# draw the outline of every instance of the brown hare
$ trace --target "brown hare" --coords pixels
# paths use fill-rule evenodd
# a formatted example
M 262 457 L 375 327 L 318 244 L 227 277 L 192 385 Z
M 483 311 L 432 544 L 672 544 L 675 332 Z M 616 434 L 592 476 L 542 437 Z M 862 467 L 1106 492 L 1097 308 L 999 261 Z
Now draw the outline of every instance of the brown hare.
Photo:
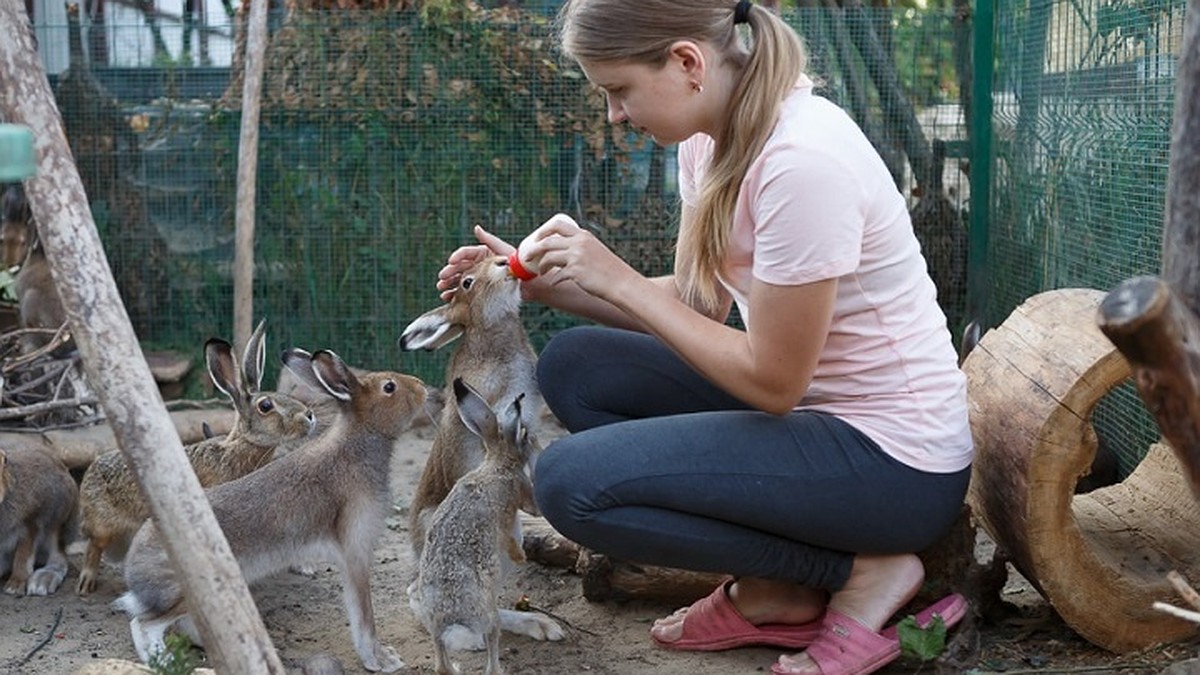
M 523 395 L 521 407 L 524 427 L 536 435 L 542 402 L 536 381 L 536 356 L 520 317 L 521 298 L 518 280 L 511 274 L 506 257 L 496 256 L 483 259 L 463 275 L 448 302 L 417 317 L 404 330 L 399 342 L 402 350 L 435 350 L 459 339 L 448 361 L 445 377 L 447 385 L 459 378 L 471 383 L 484 399 L 492 403 L 514 400 Z M 429 519 L 458 479 L 483 462 L 483 442 L 464 425 L 453 396 L 447 396 L 434 439 L 410 507 L 409 531 L 415 559 L 420 560 Z M 559 640 L 566 636 L 561 627 L 547 615 L 501 609 L 502 630 L 541 640 Z M 514 517 L 513 528 L 519 532 L 519 520 Z
M 0 579 L 8 577 L 3 589 L 5 593 L 16 595 L 50 595 L 60 587 L 68 571 L 65 547 L 75 519 L 78 494 L 76 484 L 64 464 L 56 458 L 36 449 L 16 448 L 0 451 Z
M 501 628 L 497 599 L 507 562 L 521 563 L 526 560 L 519 534 L 512 528 L 518 509 L 532 504 L 532 488 L 524 468 L 529 460 L 541 448 L 522 423 L 522 395 L 518 395 L 499 416 L 484 398 L 461 379 L 454 380 L 456 407 L 465 427 L 481 439 L 484 449 L 484 461 L 459 479 L 430 520 L 420 561 L 418 577 L 409 599 L 413 610 L 432 637 L 435 645 L 435 667 L 438 675 L 456 675 L 460 671 L 449 659 L 449 652 L 487 648 L 486 675 L 501 675 L 499 640 Z
M 231 398 L 236 416 L 229 434 L 205 439 L 185 447 L 189 461 L 202 486 L 210 487 L 250 473 L 269 462 L 281 444 L 298 442 L 310 436 L 315 426 L 314 414 L 306 405 L 287 395 L 259 390 L 265 363 L 264 323 L 260 322 L 247 344 L 240 369 L 235 366 L 231 344 L 215 337 L 206 343 L 205 352 L 208 371 L 217 388 Z M 95 590 L 98 571 L 105 552 L 112 558 L 119 558 L 133 535 L 150 514 L 131 469 L 119 449 L 101 454 L 87 469 L 80 483 L 81 501 L 81 535 L 89 540 L 77 587 L 80 596 Z
M 342 572 L 344 597 L 354 646 L 365 670 L 392 672 L 405 666 L 395 651 L 377 640 L 369 582 L 374 547 L 393 504 L 389 482 L 390 462 L 396 441 L 425 410 L 429 397 L 425 385 L 416 377 L 392 372 L 374 372 L 356 376 L 335 353 L 325 350 L 311 354 L 295 348 L 284 353 L 285 366 L 314 386 L 321 386 L 341 405 L 330 429 L 313 441 L 243 477 L 207 490 L 212 509 L 248 584 L 314 558 L 335 561 Z M 153 521 L 148 521 L 133 538 L 125 563 L 125 580 L 129 590 L 113 604 L 128 614 L 135 648 L 144 662 L 163 649 L 165 632 L 176 623 L 200 643 L 190 620 L 182 588 Z

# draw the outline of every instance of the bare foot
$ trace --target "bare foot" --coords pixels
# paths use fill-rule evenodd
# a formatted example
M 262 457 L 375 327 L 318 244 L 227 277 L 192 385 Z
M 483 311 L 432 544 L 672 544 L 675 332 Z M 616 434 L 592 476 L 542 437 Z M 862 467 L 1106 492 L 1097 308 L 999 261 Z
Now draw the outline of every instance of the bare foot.
M 822 616 L 828 597 L 826 592 L 786 582 L 762 579 L 742 578 L 729 585 L 727 590 L 728 596 L 735 609 L 752 625 L 773 624 L 786 624 L 801 625 Z M 655 621 L 651 629 L 652 635 L 661 642 L 673 642 L 682 636 L 684 620 L 690 607 L 680 609 L 668 616 Z
M 912 553 L 886 556 L 856 556 L 847 584 L 830 598 L 829 607 L 858 621 L 872 630 L 879 631 L 889 619 L 915 596 L 924 579 L 924 568 L 918 557 Z M 804 652 L 794 655 L 781 655 L 773 672 L 791 675 L 819 675 L 822 671 Z

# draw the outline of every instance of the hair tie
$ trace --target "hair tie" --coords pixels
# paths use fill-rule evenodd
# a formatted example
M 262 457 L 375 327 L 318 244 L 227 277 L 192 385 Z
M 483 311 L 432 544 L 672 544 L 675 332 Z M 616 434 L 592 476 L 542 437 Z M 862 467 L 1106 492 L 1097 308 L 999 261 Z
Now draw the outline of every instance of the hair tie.
M 739 0 L 735 6 L 734 11 L 733 23 L 734 25 L 748 23 L 748 15 L 751 8 L 753 6 L 750 0 Z

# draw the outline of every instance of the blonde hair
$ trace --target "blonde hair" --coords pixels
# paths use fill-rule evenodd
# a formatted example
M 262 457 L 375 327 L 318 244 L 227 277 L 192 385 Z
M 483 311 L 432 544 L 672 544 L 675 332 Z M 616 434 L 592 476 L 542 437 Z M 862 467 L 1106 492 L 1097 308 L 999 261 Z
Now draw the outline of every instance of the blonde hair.
M 676 247 L 675 279 L 687 303 L 711 311 L 719 306 L 721 296 L 717 276 L 727 249 L 739 189 L 751 162 L 757 157 L 774 127 L 783 101 L 804 72 L 807 56 L 798 34 L 772 11 L 756 6 L 745 14 L 749 28 L 749 40 L 743 40 L 734 23 L 736 0 L 567 0 L 558 14 L 558 40 L 565 54 L 578 61 L 629 61 L 657 67 L 665 64 L 671 44 L 684 39 L 710 43 L 720 56 L 743 72 L 734 89 L 728 115 L 717 138 L 712 158 L 700 190 L 700 199 L 693 218 L 681 225 Z

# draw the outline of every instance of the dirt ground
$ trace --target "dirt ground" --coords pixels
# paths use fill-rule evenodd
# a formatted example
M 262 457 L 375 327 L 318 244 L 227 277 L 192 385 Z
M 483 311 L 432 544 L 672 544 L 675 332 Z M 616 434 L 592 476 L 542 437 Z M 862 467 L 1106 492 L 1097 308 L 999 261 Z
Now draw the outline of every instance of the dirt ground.
M 650 621 L 676 608 L 651 601 L 594 603 L 583 598 L 580 578 L 570 570 L 528 563 L 509 582 L 505 602 L 514 602 L 522 595 L 566 624 L 568 636 L 563 642 L 545 643 L 506 634 L 502 639 L 504 665 L 511 674 L 592 673 L 618 675 L 721 675 L 768 672 L 778 649 L 744 649 L 712 654 L 677 653 L 656 648 L 647 636 Z M 880 673 L 1156 673 L 1173 663 L 1195 657 L 1197 641 L 1118 656 L 1090 645 L 1067 627 L 1023 578 L 1011 571 L 999 616 L 971 617 L 951 633 L 951 648 L 941 663 L 925 664 L 903 658 Z M 61 589 L 54 596 L 17 598 L 0 594 L 0 673 L 65 675 L 102 658 L 136 659 L 125 617 L 108 607 L 123 589 L 118 565 L 105 564 L 96 594 L 80 599 L 74 591 L 82 551 L 77 543 L 71 550 L 72 571 Z M 405 590 L 414 572 L 407 539 L 405 508 L 431 443 L 432 428 L 426 426 L 411 431 L 399 442 L 393 463 L 393 486 L 397 507 L 377 548 L 371 583 L 379 638 L 396 648 L 413 673 L 432 673 L 432 643 L 407 606 Z M 254 586 L 252 591 L 281 659 L 288 668 L 297 670 L 312 655 L 327 651 L 340 659 L 347 673 L 363 672 L 352 649 L 337 573 L 325 569 L 312 578 L 285 572 Z M 482 654 L 461 657 L 466 672 L 482 672 Z M 989 542 L 981 537 L 981 556 L 987 553 Z

